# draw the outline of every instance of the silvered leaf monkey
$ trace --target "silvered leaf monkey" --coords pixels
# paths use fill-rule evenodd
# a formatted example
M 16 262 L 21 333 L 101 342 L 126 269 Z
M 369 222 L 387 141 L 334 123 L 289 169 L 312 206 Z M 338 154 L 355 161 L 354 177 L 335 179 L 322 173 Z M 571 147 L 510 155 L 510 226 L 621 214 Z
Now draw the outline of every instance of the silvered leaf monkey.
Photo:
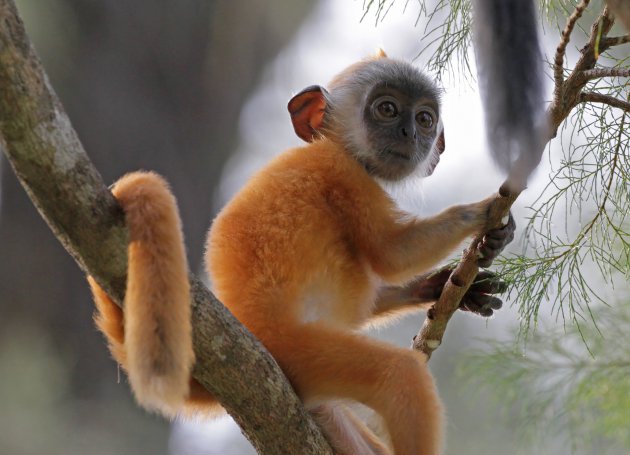
M 439 91 L 432 81 L 410 64 L 389 58 L 382 52 L 346 68 L 327 87 L 311 86 L 293 97 L 288 106 L 296 133 L 309 143 L 282 153 L 254 176 L 215 218 L 208 236 L 206 262 L 216 296 L 272 353 L 302 400 L 309 406 L 338 454 L 386 454 L 391 452 L 349 410 L 335 400 L 354 400 L 372 408 L 383 417 L 395 455 L 439 454 L 442 440 L 442 407 L 422 354 L 368 338 L 358 330 L 375 319 L 429 303 L 446 278 L 439 274 L 417 278 L 431 269 L 466 238 L 485 229 L 490 198 L 476 203 L 453 206 L 430 218 L 417 218 L 400 211 L 378 181 L 398 181 L 416 172 L 430 174 L 444 148 Z M 124 313 L 91 281 L 99 311 L 97 323 L 108 339 L 113 355 L 129 375 L 132 388 L 141 405 L 169 414 L 213 407 L 214 399 L 189 376 L 193 362 L 186 262 L 175 201 L 163 180 L 152 173 L 136 173 L 123 177 L 112 189 L 125 210 L 130 233 L 129 272 Z M 500 306 L 499 300 L 486 294 L 501 290 L 495 285 L 477 285 L 478 298 L 465 308 L 487 315 Z M 492 259 L 510 239 L 513 227 L 489 232 L 484 246 L 486 259 Z

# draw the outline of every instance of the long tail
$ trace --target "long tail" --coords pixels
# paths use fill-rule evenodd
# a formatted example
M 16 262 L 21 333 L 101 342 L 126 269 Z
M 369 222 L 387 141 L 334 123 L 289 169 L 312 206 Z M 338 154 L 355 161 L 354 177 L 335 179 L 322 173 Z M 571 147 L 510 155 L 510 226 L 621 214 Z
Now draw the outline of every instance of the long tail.
M 153 173 L 138 172 L 125 175 L 114 185 L 112 192 L 124 209 L 129 233 L 127 288 L 123 311 L 117 307 L 93 279 L 89 278 L 98 311 L 96 318 L 97 326 L 106 336 L 113 356 L 128 373 L 131 386 L 138 402 L 144 407 L 171 416 L 181 411 L 190 393 L 190 373 L 194 362 L 188 269 L 181 228 L 176 202 L 164 179 Z
M 509 171 L 509 182 L 514 189 L 523 189 L 528 176 L 539 162 L 550 131 L 545 111 L 543 59 L 539 44 L 535 0 L 474 0 L 475 25 L 474 32 L 479 82 L 485 114 L 489 147 L 495 162 L 505 171 Z

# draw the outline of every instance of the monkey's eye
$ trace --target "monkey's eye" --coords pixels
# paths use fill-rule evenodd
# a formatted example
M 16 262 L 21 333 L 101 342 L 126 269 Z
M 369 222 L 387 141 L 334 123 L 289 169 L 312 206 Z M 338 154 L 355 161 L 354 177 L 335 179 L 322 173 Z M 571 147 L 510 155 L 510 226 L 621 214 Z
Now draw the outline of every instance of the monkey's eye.
M 383 101 L 376 106 L 376 110 L 379 116 L 385 119 L 392 119 L 398 115 L 398 110 L 395 104 L 391 101 Z
M 432 128 L 435 122 L 434 115 L 431 111 L 425 110 L 421 110 L 416 116 L 416 121 L 421 128 L 428 130 Z

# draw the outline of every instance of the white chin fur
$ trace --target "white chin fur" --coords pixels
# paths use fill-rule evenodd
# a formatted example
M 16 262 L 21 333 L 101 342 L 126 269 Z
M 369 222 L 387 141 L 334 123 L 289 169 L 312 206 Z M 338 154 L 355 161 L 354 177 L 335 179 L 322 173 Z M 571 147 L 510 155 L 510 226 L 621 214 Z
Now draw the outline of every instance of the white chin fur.
M 398 181 L 388 181 L 378 177 L 374 178 L 383 189 L 395 202 L 401 210 L 415 216 L 421 216 L 425 206 L 424 193 L 422 188 L 424 173 L 422 172 L 421 165 L 410 175 Z

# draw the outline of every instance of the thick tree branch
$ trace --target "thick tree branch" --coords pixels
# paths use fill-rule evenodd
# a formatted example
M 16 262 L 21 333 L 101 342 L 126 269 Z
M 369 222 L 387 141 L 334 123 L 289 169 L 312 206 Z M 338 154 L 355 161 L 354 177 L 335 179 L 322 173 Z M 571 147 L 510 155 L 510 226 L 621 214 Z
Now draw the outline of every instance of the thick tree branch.
M 630 112 L 630 102 L 618 99 L 612 96 L 598 93 L 590 92 L 581 92 L 579 100 L 581 102 L 588 102 L 603 103 L 623 110 L 626 112 Z
M 127 236 L 123 213 L 84 151 L 33 50 L 12 0 L 0 0 L 0 147 L 10 162 L 18 178 L 41 214 L 59 239 L 85 272 L 93 276 L 99 283 L 119 304 L 123 301 L 126 279 L 126 254 Z M 240 425 L 246 435 L 261 454 L 299 453 L 316 455 L 331 453 L 329 446 L 290 386 L 276 363 L 264 348 L 197 279 L 192 278 L 192 298 L 195 352 L 197 357 L 194 377 L 213 393 Z

